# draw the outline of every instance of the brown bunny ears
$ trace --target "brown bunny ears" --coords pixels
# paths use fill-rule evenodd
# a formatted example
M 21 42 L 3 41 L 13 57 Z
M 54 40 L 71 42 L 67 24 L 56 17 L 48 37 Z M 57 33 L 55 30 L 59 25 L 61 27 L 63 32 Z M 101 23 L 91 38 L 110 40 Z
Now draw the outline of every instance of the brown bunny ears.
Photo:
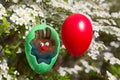
M 44 29 L 46 30 L 39 30 L 39 39 L 50 39 L 51 35 L 51 30 L 48 28 Z

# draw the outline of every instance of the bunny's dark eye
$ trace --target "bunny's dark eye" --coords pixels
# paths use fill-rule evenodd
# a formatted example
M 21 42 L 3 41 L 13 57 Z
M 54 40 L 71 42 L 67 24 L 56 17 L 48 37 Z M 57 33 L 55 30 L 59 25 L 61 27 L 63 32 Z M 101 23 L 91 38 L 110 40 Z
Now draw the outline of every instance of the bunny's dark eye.
M 44 43 L 42 42 L 41 41 L 40 46 L 44 46 Z
M 48 47 L 49 46 L 49 42 L 46 42 L 45 45 L 46 46 Z

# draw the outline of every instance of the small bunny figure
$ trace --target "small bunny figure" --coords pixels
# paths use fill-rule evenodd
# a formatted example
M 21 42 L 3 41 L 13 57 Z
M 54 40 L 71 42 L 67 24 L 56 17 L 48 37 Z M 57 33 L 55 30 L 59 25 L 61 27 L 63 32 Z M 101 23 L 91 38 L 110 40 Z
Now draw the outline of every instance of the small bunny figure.
M 48 64 L 51 62 L 51 58 L 55 56 L 54 49 L 55 47 L 54 42 L 55 41 L 51 40 L 51 32 L 49 28 L 45 28 L 47 29 L 45 31 L 41 30 L 38 31 L 38 36 L 36 33 L 36 39 L 33 41 L 32 45 L 32 49 L 31 53 L 35 56 L 38 62 L 39 63 L 44 62 Z

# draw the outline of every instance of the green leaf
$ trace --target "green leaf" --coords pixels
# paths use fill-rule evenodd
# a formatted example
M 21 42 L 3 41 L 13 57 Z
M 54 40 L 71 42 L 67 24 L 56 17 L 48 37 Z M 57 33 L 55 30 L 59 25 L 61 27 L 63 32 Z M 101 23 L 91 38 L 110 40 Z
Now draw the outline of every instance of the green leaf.
M 116 65 L 118 64 L 110 66 L 109 71 L 114 75 L 117 77 L 119 77 L 120 73 L 120 65 Z
M 10 26 L 10 24 L 4 16 L 3 18 L 3 25 L 1 26 L 6 27 Z
M 5 52 L 7 54 L 11 54 L 11 51 L 8 49 L 6 49 Z
M 8 28 L 10 25 L 10 24 L 4 16 L 3 19 L 1 21 L 2 23 L 0 25 L 0 35 L 4 33 L 10 33 L 8 29 Z
M 11 31 L 7 30 L 4 32 L 10 34 L 10 32 Z
M 64 1 L 68 3 L 68 0 L 64 0 Z

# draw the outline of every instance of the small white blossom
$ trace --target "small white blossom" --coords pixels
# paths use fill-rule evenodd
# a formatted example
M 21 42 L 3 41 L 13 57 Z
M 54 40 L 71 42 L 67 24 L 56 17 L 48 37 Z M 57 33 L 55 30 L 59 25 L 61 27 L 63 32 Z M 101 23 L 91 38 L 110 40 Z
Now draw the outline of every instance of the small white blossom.
M 43 14 L 40 8 L 40 7 L 33 5 L 29 5 L 34 8 L 32 9 L 33 8 L 29 8 L 25 5 L 15 5 L 17 6 L 13 5 L 11 7 L 10 5 L 10 10 L 13 10 L 14 13 L 10 16 L 10 20 L 12 20 L 15 24 L 23 26 L 21 25 L 23 25 L 27 26 L 32 23 L 33 24 L 35 24 L 35 20 L 36 22 L 35 17 L 41 16 L 42 18 L 43 16 Z M 36 10 L 36 8 L 37 8 L 37 9 Z
M 64 76 L 66 73 L 73 74 L 78 74 L 78 71 L 82 71 L 83 70 L 82 67 L 81 67 L 77 65 L 76 64 L 73 68 L 61 67 L 58 69 L 58 72 L 62 75 L 60 76 Z
M 104 58 L 107 62 L 109 59 L 110 63 L 110 64 L 114 65 L 115 64 L 119 64 L 120 66 L 120 60 L 119 59 L 114 57 L 112 53 L 108 52 L 102 53 L 104 54 Z
M 82 69 L 83 68 L 77 65 L 75 65 L 74 68 L 76 70 L 81 71 Z
M 26 29 L 29 29 L 29 26 L 25 26 Z
M 63 45 L 62 44 L 61 49 L 65 49 L 65 46 Z
M 117 43 L 114 41 L 113 41 L 109 44 L 112 46 L 116 48 L 118 48 L 119 47 L 119 43 Z
M 15 14 L 14 14 L 9 18 L 14 22 L 16 22 L 18 20 L 18 16 Z
M 107 61 L 114 56 L 110 53 L 108 52 L 107 52 L 105 53 L 104 54 L 104 59 Z
M 107 47 L 101 42 L 96 42 L 93 38 L 89 49 L 88 56 L 90 56 L 93 60 L 97 60 L 97 57 L 101 54 L 99 54 L 101 49 L 101 51 L 107 49 Z
M 84 60 L 80 60 L 80 61 L 85 68 L 85 72 L 88 73 L 92 70 L 93 71 L 98 72 L 96 73 L 100 73 L 100 69 L 99 69 L 88 64 L 88 62 Z
M 114 76 L 108 71 L 106 71 L 107 75 L 109 80 L 116 80 L 118 79 Z
M 99 37 L 99 33 L 98 32 L 94 32 L 94 34 L 95 38 Z
M 23 18 L 19 18 L 16 22 L 17 25 L 21 25 L 21 27 L 24 23 L 24 19 Z
M 27 80 L 31 80 L 28 78 L 24 79 Z
M 61 76 L 65 76 L 66 72 L 65 73 L 64 68 L 60 67 L 58 70 L 58 72 L 59 72 Z
M 22 49 L 19 47 L 16 53 L 18 54 L 22 52 Z
M 25 39 L 27 37 L 24 36 L 21 38 Z
M 42 0 L 36 0 L 37 4 L 38 3 L 42 2 Z
M 111 21 L 113 25 L 117 25 L 117 23 L 112 19 L 109 20 Z
M 16 69 L 14 72 L 15 75 L 19 75 L 19 73 Z
M 7 16 L 6 11 L 6 10 L 2 4 L 0 2 L 0 20 L 4 17 L 2 16 Z
M 0 80 L 2 80 L 2 75 L 0 75 Z
M 110 15 L 115 18 L 120 18 L 120 12 L 115 12 Z
M 18 3 L 19 0 L 12 0 L 14 3 Z
M 2 59 L 4 60 L 0 61 L 0 80 L 3 80 L 5 78 L 7 80 L 14 80 L 16 78 L 11 77 L 13 76 L 8 73 L 9 67 L 8 67 L 6 59 Z M 17 70 L 16 72 L 18 73 Z
M 29 32 L 30 31 L 26 31 L 25 34 L 27 36 Z

